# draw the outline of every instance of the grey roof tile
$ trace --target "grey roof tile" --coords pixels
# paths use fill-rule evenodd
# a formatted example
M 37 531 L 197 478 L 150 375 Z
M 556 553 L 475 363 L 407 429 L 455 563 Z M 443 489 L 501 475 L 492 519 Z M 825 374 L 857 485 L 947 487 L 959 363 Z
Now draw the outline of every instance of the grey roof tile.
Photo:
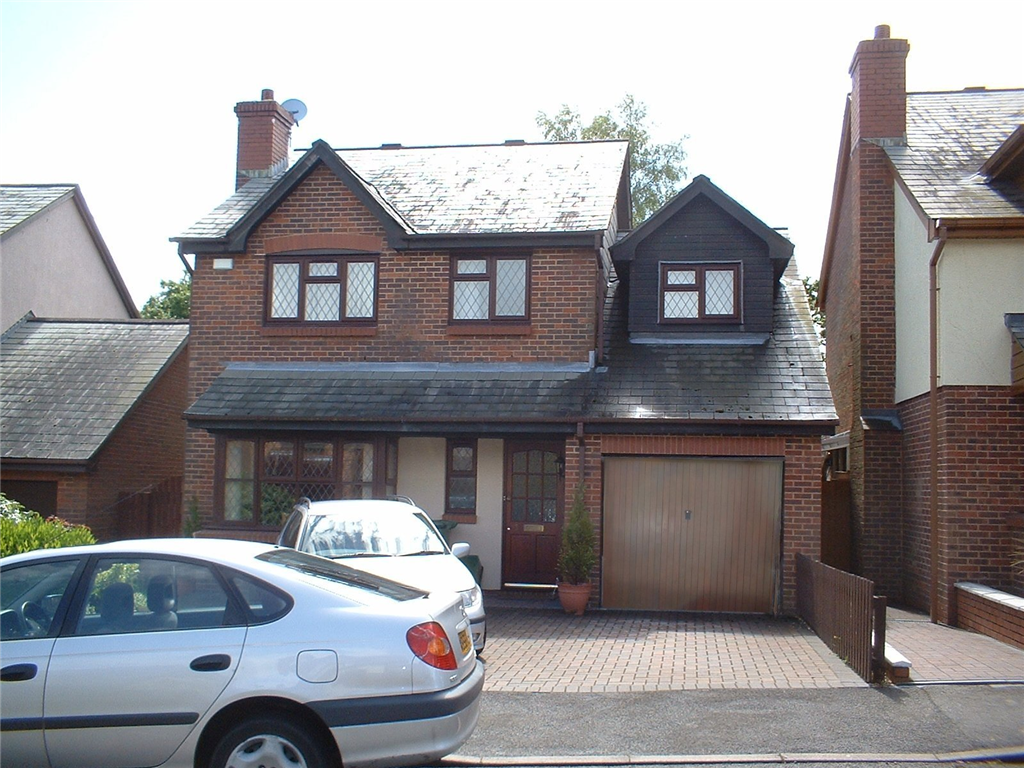
M 0 405 L 3 439 L 0 455 L 5 459 L 87 461 L 92 457 L 187 340 L 189 327 L 186 321 L 105 321 L 51 320 L 31 318 L 12 327 L 3 336 L 0 352 L 0 373 L 3 379 L 3 396 Z
M 579 232 L 606 230 L 615 205 L 628 145 L 623 141 L 400 148 L 396 149 L 340 149 L 335 152 L 386 207 L 395 212 L 412 234 L 481 234 Z M 222 238 L 270 190 L 284 172 L 275 177 L 252 180 L 217 208 L 175 239 Z
M 886 151 L 907 187 L 930 218 L 1024 217 L 1024 191 L 1018 186 L 996 182 L 990 183 L 979 171 L 988 159 L 1024 121 L 1024 89 L 1009 90 L 972 90 L 938 93 L 911 93 L 907 95 L 907 145 L 885 146 Z
M 837 417 L 810 317 L 810 312 L 796 269 L 795 261 L 791 261 L 776 296 L 774 332 L 766 343 L 758 346 L 633 344 L 629 341 L 621 298 L 615 293 L 608 303 L 608 368 L 596 374 L 593 400 L 586 415 L 596 419 L 732 420 L 758 422 L 834 422 Z
M 55 202 L 75 192 L 77 186 L 66 184 L 42 184 L 40 185 L 0 185 L 0 234 L 4 234 Z

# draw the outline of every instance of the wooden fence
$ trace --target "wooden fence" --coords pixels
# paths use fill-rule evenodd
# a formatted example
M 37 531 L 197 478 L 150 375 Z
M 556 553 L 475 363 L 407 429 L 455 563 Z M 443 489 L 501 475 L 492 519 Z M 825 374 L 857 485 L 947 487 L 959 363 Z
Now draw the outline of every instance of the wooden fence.
M 799 615 L 829 647 L 866 681 L 874 682 L 880 679 L 884 669 L 885 623 L 886 598 L 874 596 L 874 585 L 871 581 L 824 564 L 801 554 L 797 554 L 797 599 Z
M 182 525 L 182 477 L 172 477 L 122 498 L 113 506 L 113 512 L 116 523 L 118 538 L 143 538 L 181 535 Z

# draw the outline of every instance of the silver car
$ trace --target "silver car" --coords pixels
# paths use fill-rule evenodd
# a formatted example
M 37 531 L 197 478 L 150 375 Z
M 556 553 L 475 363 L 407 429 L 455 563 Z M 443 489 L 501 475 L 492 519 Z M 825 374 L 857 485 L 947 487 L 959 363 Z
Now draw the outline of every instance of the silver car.
M 482 592 L 472 574 L 459 558 L 469 553 L 469 544 L 457 543 L 450 548 L 427 513 L 408 500 L 375 500 L 367 499 L 312 501 L 303 499 L 295 508 L 279 535 L 278 544 L 332 559 L 369 573 L 373 573 L 416 588 L 430 591 L 449 590 L 460 594 L 471 624 L 473 644 L 478 654 L 483 652 L 486 641 L 486 619 Z
M 170 539 L 133 541 L 35 552 L 0 559 L 0 729 L 3 735 L 3 764 L 25 768 L 126 768 L 145 765 L 214 768 L 243 765 L 290 766 L 396 766 L 431 762 L 455 750 L 469 738 L 477 722 L 484 667 L 476 658 L 462 601 L 448 593 L 431 594 L 307 554 L 266 544 L 221 540 Z

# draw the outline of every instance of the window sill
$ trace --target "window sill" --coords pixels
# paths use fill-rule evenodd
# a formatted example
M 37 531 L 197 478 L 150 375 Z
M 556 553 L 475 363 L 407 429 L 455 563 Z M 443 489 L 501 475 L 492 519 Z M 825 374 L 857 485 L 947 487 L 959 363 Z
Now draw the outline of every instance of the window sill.
M 377 331 L 376 326 L 315 326 L 305 327 L 298 325 L 294 326 L 264 326 L 261 334 L 265 336 L 284 337 L 307 336 L 314 337 L 330 336 L 343 337 L 371 337 L 376 335 Z
M 505 324 L 493 323 L 467 323 L 467 324 L 448 325 L 447 332 L 448 336 L 525 336 L 532 334 L 532 326 L 528 323 Z
M 463 524 L 475 525 L 477 522 L 477 514 L 446 514 L 448 513 L 442 515 L 442 520 Z

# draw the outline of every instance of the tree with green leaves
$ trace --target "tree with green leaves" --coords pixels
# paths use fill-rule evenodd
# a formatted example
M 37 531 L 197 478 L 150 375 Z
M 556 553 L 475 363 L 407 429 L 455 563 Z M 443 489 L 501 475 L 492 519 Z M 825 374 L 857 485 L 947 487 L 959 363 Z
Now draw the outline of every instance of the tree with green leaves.
M 191 282 L 191 276 L 186 272 L 180 281 L 168 280 L 161 280 L 161 291 L 147 300 L 143 306 L 140 313 L 143 318 L 150 319 L 188 319 L 190 314 Z
M 610 110 L 598 115 L 588 124 L 584 126 L 579 112 L 565 104 L 551 116 L 542 111 L 535 118 L 547 141 L 626 139 L 630 142 L 629 157 L 631 176 L 632 217 L 634 226 L 643 222 L 674 195 L 689 175 L 684 163 L 687 156 L 683 143 L 687 136 L 670 143 L 658 144 L 651 141 L 646 105 L 628 93 L 619 104 L 614 115 Z
M 819 279 L 813 279 L 808 276 L 802 276 L 803 285 L 810 307 L 812 318 L 819 340 L 820 345 L 824 350 L 826 333 L 825 328 L 825 315 L 818 302 L 820 283 Z

